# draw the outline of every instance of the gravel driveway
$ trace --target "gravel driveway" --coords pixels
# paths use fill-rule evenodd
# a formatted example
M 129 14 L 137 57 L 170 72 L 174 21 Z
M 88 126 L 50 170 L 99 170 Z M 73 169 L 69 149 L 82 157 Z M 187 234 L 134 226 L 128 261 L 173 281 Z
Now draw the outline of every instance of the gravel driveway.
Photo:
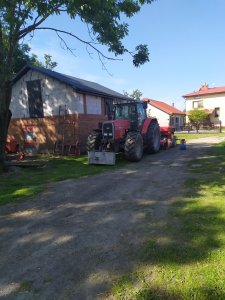
M 129 165 L 116 171 L 77 180 L 67 180 L 49 185 L 47 191 L 38 196 L 35 200 L 16 205 L 7 205 L 0 208 L 0 299 L 86 299 L 107 299 L 107 292 L 116 278 L 125 272 L 132 270 L 137 262 L 138 253 L 145 240 L 151 237 L 158 229 L 152 225 L 152 230 L 147 229 L 146 223 L 154 224 L 159 221 L 163 221 L 172 201 L 182 193 L 184 180 L 191 175 L 186 170 L 185 164 L 188 160 L 204 155 L 211 145 L 220 141 L 225 138 L 206 138 L 188 143 L 186 151 L 180 151 L 179 147 L 145 157 L 141 162 Z

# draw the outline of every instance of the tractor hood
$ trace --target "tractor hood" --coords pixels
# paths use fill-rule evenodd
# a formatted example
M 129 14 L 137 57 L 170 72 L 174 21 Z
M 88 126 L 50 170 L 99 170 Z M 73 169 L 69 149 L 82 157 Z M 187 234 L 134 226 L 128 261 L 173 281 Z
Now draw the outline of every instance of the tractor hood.
M 107 138 L 105 137 L 111 138 L 115 140 L 119 140 L 124 139 L 126 134 L 126 130 L 130 129 L 130 121 L 128 120 L 109 120 L 111 121 L 107 121 L 103 122 L 103 138 Z

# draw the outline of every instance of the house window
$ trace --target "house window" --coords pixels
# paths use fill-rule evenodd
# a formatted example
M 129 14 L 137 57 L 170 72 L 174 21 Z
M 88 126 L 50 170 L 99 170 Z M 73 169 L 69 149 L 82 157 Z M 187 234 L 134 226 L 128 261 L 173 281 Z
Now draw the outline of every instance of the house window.
M 199 100 L 201 101 L 193 101 L 193 109 L 202 108 L 203 108 L 203 100 Z
M 34 81 L 29 81 L 25 84 L 27 84 L 28 100 L 28 104 L 29 112 L 31 118 L 42 118 L 44 117 L 43 108 L 43 104 L 41 90 L 41 81 L 39 80 L 32 80 Z
M 215 116 L 217 119 L 220 115 L 220 108 L 218 107 L 216 108 L 215 109 Z
M 100 115 L 102 114 L 101 103 L 101 98 L 99 97 L 88 95 L 86 95 L 86 104 L 87 114 L 91 114 Z

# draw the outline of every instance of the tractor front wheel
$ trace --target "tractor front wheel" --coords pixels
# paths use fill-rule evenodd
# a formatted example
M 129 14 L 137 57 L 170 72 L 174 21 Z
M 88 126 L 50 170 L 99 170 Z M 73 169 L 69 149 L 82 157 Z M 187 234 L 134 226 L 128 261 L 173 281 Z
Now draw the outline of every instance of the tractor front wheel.
M 127 135 L 124 148 L 125 159 L 135 162 L 141 160 L 141 159 L 143 155 L 143 139 L 140 133 L 136 132 L 129 132 Z
M 159 151 L 160 149 L 160 128 L 158 123 L 157 120 L 155 120 L 153 119 L 150 124 L 148 128 L 147 137 L 147 153 L 155 153 Z
M 94 132 L 90 134 L 87 139 L 86 149 L 89 153 L 89 151 L 99 150 L 101 142 L 101 133 L 95 132 Z

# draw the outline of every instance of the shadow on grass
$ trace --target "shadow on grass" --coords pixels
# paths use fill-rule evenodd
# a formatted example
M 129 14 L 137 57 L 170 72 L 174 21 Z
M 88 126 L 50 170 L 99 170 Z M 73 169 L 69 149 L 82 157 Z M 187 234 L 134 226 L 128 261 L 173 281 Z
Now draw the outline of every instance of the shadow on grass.
M 204 260 L 208 255 L 210 250 L 218 249 L 224 244 L 218 237 L 220 233 L 224 231 L 225 225 L 225 220 L 220 209 L 212 205 L 205 207 L 195 207 L 196 204 L 194 200 L 182 199 L 181 201 L 177 201 L 174 205 L 171 213 L 173 217 L 170 222 L 162 225 L 156 224 L 154 229 L 160 230 L 161 234 L 152 240 L 149 240 L 141 252 L 141 259 L 146 262 L 151 262 L 161 264 L 186 264 Z
M 153 288 L 149 289 L 144 289 L 140 291 L 135 294 L 135 299 L 138 300 L 153 300 L 157 299 L 162 300 L 179 300 L 181 299 L 181 295 L 176 293 L 169 293 L 166 289 L 154 288 L 156 289 Z
M 180 300 L 184 299 L 184 297 L 179 293 L 168 292 L 166 289 L 146 289 L 139 291 L 135 296 L 135 300 Z M 225 298 L 225 293 L 221 292 L 214 288 L 206 287 L 205 288 L 201 288 L 195 289 L 191 292 L 189 298 L 185 299 L 196 299 L 213 300 L 211 299 L 218 300 L 224 300 Z
M 192 276 L 185 291 L 184 278 L 182 284 L 178 282 L 172 289 L 174 291 L 181 290 L 181 292 L 171 297 L 171 289 L 155 294 L 151 287 L 139 290 L 140 296 L 138 296 L 134 299 L 187 299 L 225 299 L 225 292 L 224 285 L 225 275 L 223 272 L 225 256 L 225 238 L 224 234 L 225 222 L 224 206 L 225 186 L 225 175 L 221 167 L 225 165 L 224 144 L 212 148 L 205 157 L 190 161 L 188 164 L 190 169 L 194 166 L 192 170 L 195 176 L 185 181 L 184 197 L 174 201 L 170 213 L 170 218 L 164 222 L 159 222 L 149 225 L 149 229 L 158 233 L 147 241 L 141 251 L 140 258 L 143 263 L 152 266 L 157 266 L 162 274 L 159 286 L 166 282 L 170 285 L 167 281 L 171 274 L 184 270 L 184 274 L 178 276 L 185 278 L 185 270 L 193 266 Z
M 200 178 L 202 182 L 189 180 L 187 186 L 188 192 L 184 198 L 176 194 L 176 187 L 175 180 L 179 180 L 179 173 L 161 163 L 157 165 L 143 164 L 143 168 L 134 167 L 117 173 L 117 177 L 107 173 L 95 178 L 91 176 L 77 181 L 66 181 L 61 184 L 53 185 L 51 189 L 43 194 L 41 201 L 22 203 L 17 210 L 3 212 L 0 216 L 1 241 L 0 256 L 0 283 L 7 295 L 16 298 L 19 290 L 20 296 L 43 299 L 96 299 L 112 287 L 113 280 L 123 274 L 135 272 L 139 252 L 141 260 L 141 266 L 146 266 L 150 269 L 171 267 L 175 274 L 185 265 L 193 265 L 207 260 L 214 250 L 220 250 L 223 245 L 219 235 L 224 231 L 225 223 L 219 206 L 211 201 L 204 203 L 204 185 L 208 185 L 208 179 Z M 222 299 L 224 291 L 219 284 L 208 282 L 208 278 L 200 277 L 199 285 L 190 287 L 186 298 L 182 290 L 184 282 L 174 282 L 179 288 L 172 290 L 163 273 L 161 282 L 154 282 L 154 276 L 145 282 L 131 299 Z M 116 286 L 119 299 L 127 299 L 123 295 L 124 291 L 131 289 L 138 279 L 130 280 L 126 278 Z M 154 156 L 156 161 L 161 159 L 162 163 L 169 154 L 168 162 L 176 159 L 179 153 L 167 151 Z M 75 165 L 60 163 L 59 169 L 71 176 L 72 168 L 76 174 Z M 171 215 L 167 216 L 167 209 L 172 201 Z M 54 176 L 55 180 L 61 178 L 60 172 L 56 172 Z M 18 284 L 17 289 L 13 287 L 12 282 Z M 48 176 L 41 173 L 47 181 Z M 201 203 L 195 198 L 201 198 Z M 89 168 L 95 170 L 94 166 Z M 215 276 L 215 280 L 220 279 Z M 36 181 L 40 180 L 39 176 Z
M 112 171 L 124 166 L 128 163 L 123 160 L 122 155 L 117 155 L 116 159 L 118 163 L 114 166 L 100 165 L 88 165 L 87 156 L 82 156 L 78 157 L 66 156 L 67 157 L 41 156 L 35 160 L 36 164 L 45 162 L 44 167 L 13 167 L 10 172 L 4 174 L 0 174 L 0 205 L 3 205 L 7 203 L 20 202 L 31 199 L 39 193 L 44 191 L 48 183 L 74 178 L 74 179 L 97 174 L 109 171 Z M 27 162 L 32 161 L 31 158 Z

